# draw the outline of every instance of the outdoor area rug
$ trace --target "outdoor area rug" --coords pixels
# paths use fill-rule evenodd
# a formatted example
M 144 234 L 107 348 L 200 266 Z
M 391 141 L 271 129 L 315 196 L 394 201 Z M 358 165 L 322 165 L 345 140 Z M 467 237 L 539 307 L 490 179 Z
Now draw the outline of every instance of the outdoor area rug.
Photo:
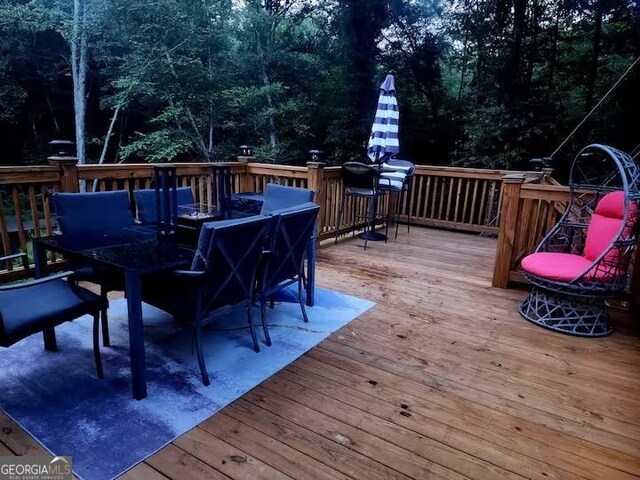
M 109 313 L 112 347 L 102 348 L 105 377 L 102 381 L 96 378 L 91 347 L 92 318 L 84 317 L 56 328 L 59 352 L 44 351 L 41 335 L 35 335 L 7 349 L 0 350 L 0 407 L 54 455 L 72 455 L 75 474 L 87 480 L 109 479 L 118 476 L 268 378 L 374 305 L 369 301 L 319 288 L 316 293 L 316 306 L 308 308 L 309 324 L 304 323 L 293 292 L 286 291 L 273 310 L 268 310 L 272 347 L 264 345 L 261 327 L 257 330 L 262 352 L 255 354 L 242 310 L 205 333 L 204 351 L 211 380 L 209 388 L 202 385 L 196 358 L 192 353 L 192 333 L 179 327 L 167 313 L 145 305 L 143 311 L 147 339 L 146 354 L 149 397 L 137 402 L 131 398 L 126 307 L 125 300 L 112 301 Z

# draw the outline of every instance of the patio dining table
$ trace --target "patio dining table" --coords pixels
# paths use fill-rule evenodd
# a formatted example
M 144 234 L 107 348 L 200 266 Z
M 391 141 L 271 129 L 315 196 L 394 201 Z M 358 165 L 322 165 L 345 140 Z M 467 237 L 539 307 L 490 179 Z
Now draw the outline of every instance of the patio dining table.
M 141 226 L 133 226 L 111 233 L 98 232 L 79 235 L 57 235 L 34 239 L 33 246 L 36 277 L 45 275 L 46 265 L 46 251 L 56 252 L 83 263 L 98 267 L 107 268 L 123 273 L 128 311 L 128 318 L 131 376 L 133 398 L 139 400 L 147 396 L 144 332 L 142 314 L 141 277 L 164 271 L 184 267 L 190 264 L 194 251 L 190 248 L 177 242 L 176 238 L 164 238 L 158 237 L 155 227 Z

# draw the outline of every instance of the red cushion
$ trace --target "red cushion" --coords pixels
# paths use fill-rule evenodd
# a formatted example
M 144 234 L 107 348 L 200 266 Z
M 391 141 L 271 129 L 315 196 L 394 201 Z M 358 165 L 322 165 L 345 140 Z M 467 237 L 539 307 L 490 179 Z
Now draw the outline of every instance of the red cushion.
M 576 279 L 592 265 L 591 261 L 582 256 L 564 253 L 542 252 L 529 255 L 521 261 L 521 267 L 524 271 L 545 279 L 563 282 L 570 282 Z M 607 282 L 613 280 L 617 275 L 600 271 L 593 270 L 585 276 L 585 280 Z

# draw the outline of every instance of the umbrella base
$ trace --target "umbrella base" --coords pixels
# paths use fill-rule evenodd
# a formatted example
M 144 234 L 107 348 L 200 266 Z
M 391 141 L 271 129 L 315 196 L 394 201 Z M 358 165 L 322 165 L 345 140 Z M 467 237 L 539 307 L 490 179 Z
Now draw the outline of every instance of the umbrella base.
M 364 232 L 359 234 L 358 237 L 362 239 L 365 239 L 369 241 L 385 241 L 387 240 L 387 236 L 381 233 L 373 231 L 367 231 L 369 232 Z

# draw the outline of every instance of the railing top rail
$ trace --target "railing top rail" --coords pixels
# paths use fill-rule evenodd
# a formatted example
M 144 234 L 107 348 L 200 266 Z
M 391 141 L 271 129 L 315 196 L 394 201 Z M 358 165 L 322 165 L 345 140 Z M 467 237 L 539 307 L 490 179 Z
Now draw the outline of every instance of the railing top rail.
M 306 172 L 309 168 L 305 166 L 281 165 L 277 164 L 251 163 L 248 163 L 247 165 L 249 169 L 257 169 L 264 170 L 262 169 L 281 171 L 289 171 Z
M 58 166 L 43 165 L 41 166 L 6 166 L 0 167 L 0 184 L 33 183 L 49 183 L 59 181 L 60 176 Z
M 526 183 L 522 185 L 522 190 L 533 190 L 541 192 L 569 192 L 569 186 L 559 185 L 537 184 Z
M 125 179 L 137 176 L 152 176 L 153 164 L 114 164 L 104 165 L 86 164 L 84 165 L 78 165 L 78 177 L 83 180 L 88 179 L 115 178 Z M 225 162 L 209 163 L 205 162 L 203 163 L 176 163 L 171 165 L 176 167 L 178 175 L 190 175 L 207 174 L 211 172 L 214 167 L 231 167 L 231 172 L 240 171 L 245 171 L 246 164 L 235 162 Z

